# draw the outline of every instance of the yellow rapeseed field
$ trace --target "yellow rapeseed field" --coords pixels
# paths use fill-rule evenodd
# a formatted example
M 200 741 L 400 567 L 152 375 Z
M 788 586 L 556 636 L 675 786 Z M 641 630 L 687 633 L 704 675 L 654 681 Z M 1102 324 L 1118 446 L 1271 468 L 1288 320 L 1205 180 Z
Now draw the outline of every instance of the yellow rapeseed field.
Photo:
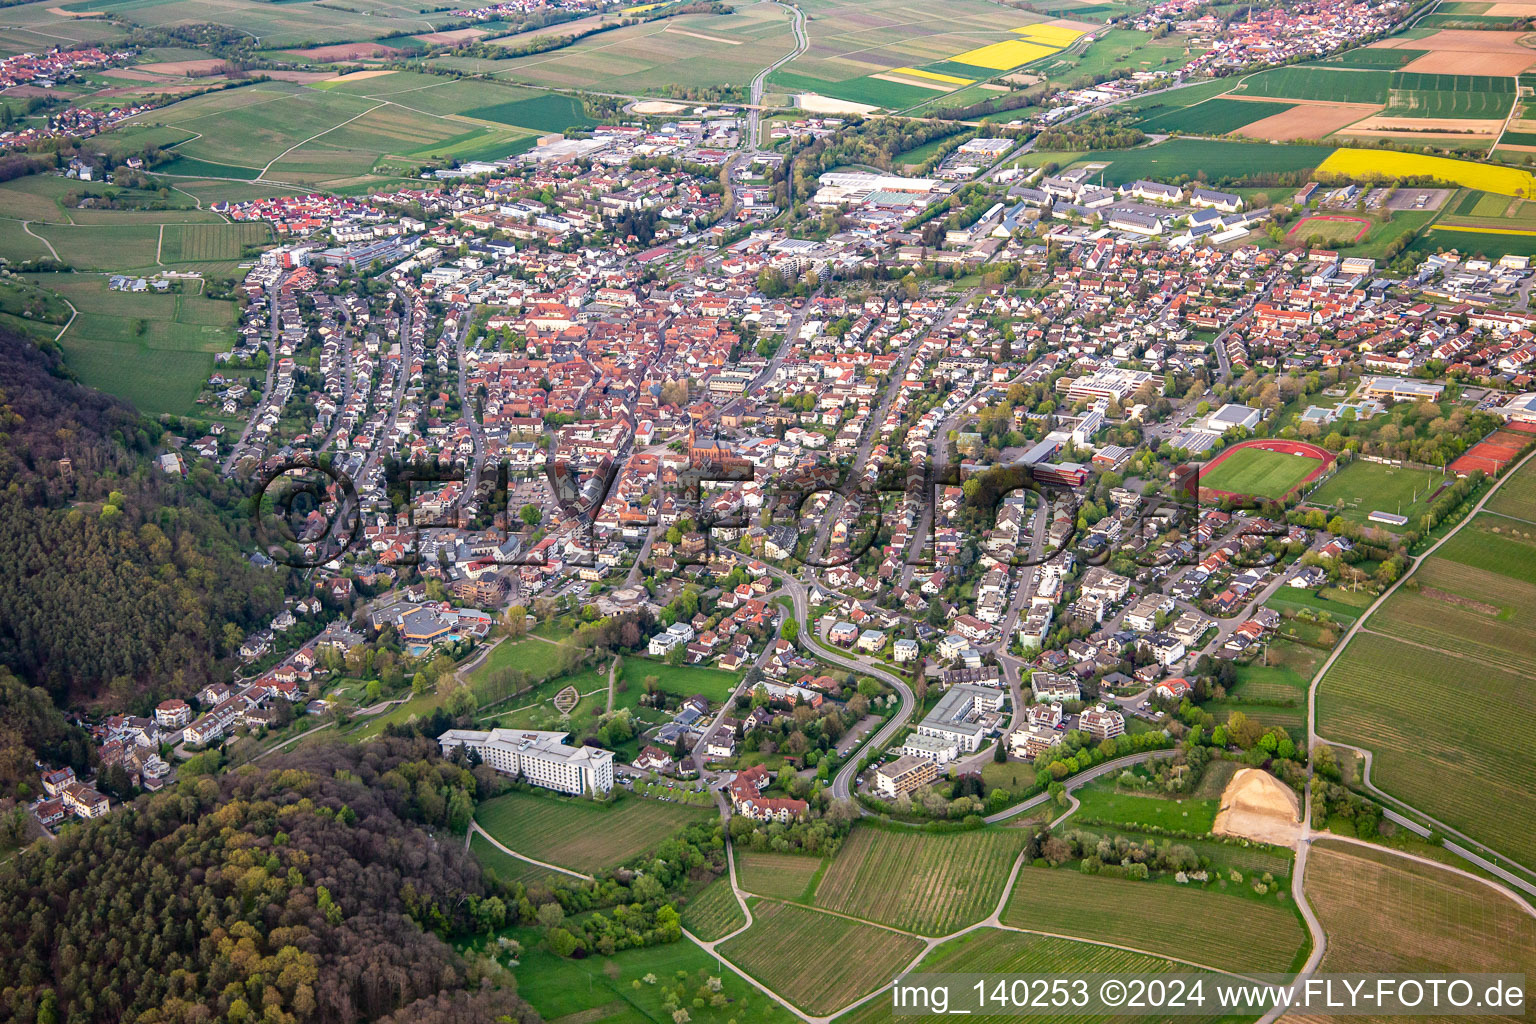
M 1063 26 L 1044 24 L 1037 24 L 1011 30 L 1029 41 L 1060 48 L 1068 46 L 1085 33 L 1081 31 Z
M 1536 177 L 1524 170 L 1449 158 L 1368 149 L 1340 148 L 1318 167 L 1318 175 L 1335 175 L 1362 180 L 1428 176 L 1464 187 L 1505 196 L 1536 197 Z
M 973 80 L 957 76 L 939 73 L 908 67 L 892 69 L 892 74 L 907 75 L 949 84 L 960 85 L 968 85 L 973 84 Z
M 1001 71 L 1010 69 L 1058 52 L 1058 48 L 1021 39 L 999 42 L 961 53 L 950 58 L 954 62 Z

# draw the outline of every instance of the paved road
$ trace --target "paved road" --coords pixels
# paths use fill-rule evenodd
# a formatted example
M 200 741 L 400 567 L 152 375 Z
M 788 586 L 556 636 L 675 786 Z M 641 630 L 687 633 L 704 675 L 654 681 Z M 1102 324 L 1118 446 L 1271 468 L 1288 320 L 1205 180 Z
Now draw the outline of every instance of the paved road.
M 263 394 L 246 423 L 237 442 L 232 448 L 223 465 L 225 475 L 232 473 L 238 457 L 242 454 L 257 420 L 269 403 L 272 392 L 277 361 L 277 342 L 279 331 L 279 317 L 274 288 L 267 294 L 268 314 L 268 336 L 266 342 L 268 358 Z
M 792 28 L 796 43 L 795 49 L 764 68 L 753 80 L 751 84 L 748 117 L 747 150 L 753 153 L 760 152 L 760 136 L 761 104 L 766 78 L 774 71 L 803 54 L 808 48 L 809 44 L 805 26 L 805 15 L 799 8 L 782 0 L 774 0 L 792 11 Z
M 1113 759 L 1079 773 L 1062 781 L 1068 792 L 1074 791 L 1087 783 L 1106 775 L 1147 761 L 1171 758 L 1178 752 L 1174 747 L 1140 752 Z M 985 817 L 985 823 L 992 824 L 1009 819 L 1053 799 L 1049 793 L 1042 793 L 997 813 Z

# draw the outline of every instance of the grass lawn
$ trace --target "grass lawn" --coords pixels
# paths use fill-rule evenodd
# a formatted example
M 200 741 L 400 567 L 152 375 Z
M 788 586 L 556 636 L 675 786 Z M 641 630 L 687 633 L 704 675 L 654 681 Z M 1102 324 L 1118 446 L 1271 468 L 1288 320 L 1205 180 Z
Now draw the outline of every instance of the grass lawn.
M 696 893 L 682 908 L 682 922 L 684 927 L 704 941 L 715 941 L 745 925 L 746 918 L 731 888 L 729 877 L 723 874 Z
M 1321 652 L 1302 644 L 1283 640 L 1276 640 L 1270 644 L 1265 658 L 1256 660 L 1249 664 L 1236 666 L 1236 681 L 1229 691 L 1232 696 L 1242 700 L 1281 700 L 1298 702 L 1304 698 L 1304 693 L 1322 657 Z M 1282 631 L 1301 628 L 1307 624 L 1284 622 L 1281 627 Z
M 997 905 L 1009 873 L 1028 836 L 1021 830 L 999 828 L 944 834 L 860 824 L 849 835 L 816 888 L 815 905 L 922 934 L 942 935 L 986 917 Z
M 478 667 L 468 675 L 471 685 L 485 683 L 498 670 L 507 668 L 525 671 L 532 680 L 548 679 L 562 668 L 563 648 L 559 645 L 535 638 L 526 638 L 515 641 L 508 639 L 498 644 Z
M 1318 459 L 1255 448 L 1243 448 L 1235 451 L 1217 465 L 1208 464 L 1199 473 L 1201 491 L 1211 490 L 1264 498 L 1282 498 L 1319 467 Z
M 1074 869 L 1024 868 L 1002 917 L 1003 924 L 1124 944 L 1151 952 L 1180 957 L 1207 966 L 1239 972 L 1283 972 L 1295 966 L 1306 941 L 1305 930 L 1283 891 L 1260 898 L 1251 893 L 1246 883 L 1230 883 L 1231 892 L 1220 891 L 1229 885 L 1225 879 L 1212 882 L 1210 889 L 1082 874 Z
M 1351 591 L 1328 587 L 1317 593 L 1283 586 L 1266 602 L 1266 606 L 1284 612 L 1298 612 L 1304 609 L 1316 612 L 1327 612 L 1334 621 L 1346 626 L 1352 623 L 1374 599 L 1374 595 L 1364 591 Z
M 1432 470 L 1389 466 L 1356 458 L 1338 471 L 1307 497 L 1308 503 L 1322 507 L 1356 524 L 1397 531 L 1388 525 L 1368 522 L 1368 517 L 1372 510 L 1407 516 L 1410 523 L 1401 529 L 1416 528 L 1418 519 L 1430 506 L 1430 497 L 1441 487 L 1442 475 Z
M 1164 797 L 1121 792 L 1113 783 L 1093 782 L 1075 793 L 1082 806 L 1067 822 L 1085 823 L 1091 821 L 1106 822 L 1129 826 L 1152 826 L 1163 829 L 1194 832 L 1210 832 L 1219 806 L 1218 800 L 1189 797 Z
M 528 947 L 517 969 L 518 994 L 532 1004 L 545 1021 L 586 1021 L 607 1024 L 652 1024 L 673 1019 L 663 1005 L 671 993 L 675 1004 L 687 1007 L 692 1024 L 725 1024 L 732 1020 L 766 1024 L 794 1024 L 796 1017 L 689 941 L 627 950 L 608 956 L 594 955 L 581 960 L 557 957 L 543 947 L 533 929 L 516 929 L 507 933 Z M 709 1005 L 708 979 L 718 977 L 727 1002 L 722 1008 Z M 694 998 L 703 998 L 703 1006 L 694 1006 Z M 656 980 L 650 985 L 641 980 L 649 976 Z
M 718 947 L 720 954 L 809 1014 L 831 1014 L 889 981 L 924 948 L 915 937 L 790 904 L 759 900 L 752 905 L 754 920 L 752 927 Z
M 646 676 L 657 676 L 659 689 L 675 696 L 686 697 L 701 693 L 713 704 L 723 703 L 728 698 L 742 677 L 741 673 L 695 666 L 670 666 L 659 660 L 633 656 L 625 658 L 619 678 L 636 690 L 642 690 Z
M 602 804 L 583 798 L 512 792 L 479 805 L 475 815 L 481 826 L 508 847 L 535 859 L 589 873 L 614 868 L 650 849 L 686 825 L 718 816 L 716 811 L 620 794 L 613 804 Z
M 737 864 L 738 882 L 742 888 L 755 894 L 794 901 L 810 900 L 825 862 L 824 858 L 806 855 L 759 852 L 743 852 L 738 850 L 735 855 Z

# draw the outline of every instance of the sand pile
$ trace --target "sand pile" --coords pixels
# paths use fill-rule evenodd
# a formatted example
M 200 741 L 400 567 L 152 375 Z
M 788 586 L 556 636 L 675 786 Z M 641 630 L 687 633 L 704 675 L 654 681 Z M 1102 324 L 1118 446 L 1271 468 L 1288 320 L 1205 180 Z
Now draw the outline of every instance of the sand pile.
M 1265 771 L 1245 767 L 1236 773 L 1223 792 L 1213 830 L 1214 834 L 1237 836 L 1278 845 L 1296 846 L 1300 833 L 1300 816 L 1299 801 L 1293 790 Z

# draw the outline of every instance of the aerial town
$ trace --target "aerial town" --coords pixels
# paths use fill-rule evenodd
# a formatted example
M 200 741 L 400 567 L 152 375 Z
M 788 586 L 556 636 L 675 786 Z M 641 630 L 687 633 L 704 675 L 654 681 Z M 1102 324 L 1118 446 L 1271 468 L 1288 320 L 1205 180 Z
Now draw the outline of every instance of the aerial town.
M 101 977 L 84 938 L 0 984 L 0 1018 L 79 1021 L 314 1020 L 745 1022 L 885 1021 L 910 974 L 1194 971 L 1238 979 L 1413 966 L 1511 976 L 1536 965 L 1536 815 L 1526 815 L 1536 560 L 1536 112 L 1535 5 L 1309 0 L 1301 4 L 905 2 L 509 2 L 359 13 L 301 0 L 242 26 L 37 2 L 6 7 L 15 44 L 0 52 L 0 331 L 16 354 L 1 380 L 12 536 L 23 578 L 1 634 L 0 794 L 0 907 L 63 919 L 60 871 L 114 829 L 157 874 L 122 884 L 138 907 L 224 907 L 165 943 L 204 965 L 104 1010 L 81 979 Z M 341 961 L 376 956 L 436 966 L 387 995 Z M 37 632 L 73 604 L 87 626 L 63 641 Z M 88 625 L 115 601 L 132 608 L 103 642 Z M 811 979 L 782 962 L 792 948 L 829 967 Z M 0 936 L 0 962 L 43 947 Z M 203 895 L 168 896 L 178 874 Z

